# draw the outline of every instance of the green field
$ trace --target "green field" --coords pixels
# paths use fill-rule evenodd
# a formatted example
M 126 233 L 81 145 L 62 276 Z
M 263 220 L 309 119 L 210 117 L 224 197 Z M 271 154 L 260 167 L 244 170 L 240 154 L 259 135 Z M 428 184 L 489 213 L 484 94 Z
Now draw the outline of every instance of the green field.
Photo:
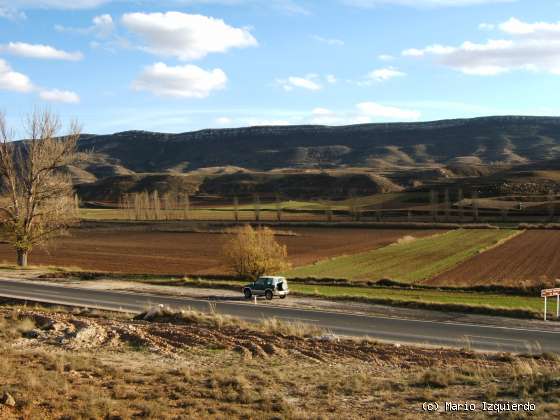
M 360 287 L 304 284 L 290 281 L 290 292 L 300 295 L 339 300 L 353 300 L 386 305 L 446 310 L 471 313 L 484 313 L 492 315 L 502 315 L 524 317 L 540 317 L 542 313 L 542 298 L 534 297 L 481 292 L 442 290 L 428 288 L 416 289 L 407 289 L 392 287 Z M 191 286 L 213 288 L 223 288 L 241 291 L 242 286 L 247 282 L 230 280 L 203 280 L 199 279 L 153 280 L 141 281 L 151 284 L 163 284 L 181 286 Z M 555 305 L 550 305 L 548 310 L 551 314 L 555 313 Z
M 425 238 L 417 239 L 394 244 L 368 252 L 353 255 L 336 257 L 328 260 L 320 261 L 312 265 L 299 267 L 285 274 L 289 277 L 342 278 L 352 280 L 377 280 L 385 278 L 406 283 L 417 283 L 431 278 L 461 263 L 480 252 L 518 233 L 517 231 L 487 229 L 489 230 L 457 230 L 444 233 Z

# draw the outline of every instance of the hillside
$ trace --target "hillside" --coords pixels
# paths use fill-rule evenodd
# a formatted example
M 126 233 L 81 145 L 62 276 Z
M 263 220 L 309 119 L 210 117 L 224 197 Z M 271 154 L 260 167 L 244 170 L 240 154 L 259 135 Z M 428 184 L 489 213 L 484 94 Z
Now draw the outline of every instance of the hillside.
M 177 134 L 130 131 L 108 135 L 84 135 L 79 143 L 82 150 L 93 150 L 103 171 L 108 172 L 107 165 L 116 165 L 120 171 L 124 169 L 136 172 L 183 172 L 201 168 L 231 165 L 253 170 L 269 170 L 277 168 L 304 168 L 354 166 L 384 169 L 448 164 L 465 168 L 479 165 L 518 164 L 556 158 L 560 158 L 560 118 L 546 117 L 487 117 L 419 123 L 370 124 L 335 127 L 319 126 L 279 126 L 208 130 Z M 89 169 L 95 176 L 100 171 L 95 166 Z M 108 159 L 106 165 L 101 165 L 100 158 Z
M 251 195 L 256 193 L 266 196 L 282 195 L 287 198 L 343 198 L 352 194 L 367 195 L 413 189 L 440 183 L 460 182 L 466 188 L 474 182 L 485 196 L 500 191 L 548 190 L 550 170 L 560 168 L 560 117 L 521 117 L 509 116 L 413 123 L 371 124 L 334 127 L 320 126 L 276 126 L 207 130 L 177 134 L 131 131 L 107 135 L 81 135 L 79 150 L 88 152 L 87 157 L 68 169 L 81 196 L 88 200 L 116 200 L 125 193 L 158 190 L 161 194 L 171 191 L 209 196 Z M 527 183 L 543 185 L 535 188 Z

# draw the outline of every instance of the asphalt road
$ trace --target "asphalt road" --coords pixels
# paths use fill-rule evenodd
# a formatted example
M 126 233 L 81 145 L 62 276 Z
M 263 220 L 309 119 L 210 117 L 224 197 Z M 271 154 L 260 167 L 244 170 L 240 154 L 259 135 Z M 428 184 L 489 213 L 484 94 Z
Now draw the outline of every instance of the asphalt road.
M 312 323 L 335 334 L 351 336 L 365 336 L 386 341 L 411 344 L 459 347 L 466 347 L 483 351 L 500 351 L 529 353 L 552 352 L 560 353 L 560 332 L 532 329 L 488 326 L 448 322 L 415 320 L 376 316 L 358 315 L 324 311 L 280 307 L 263 300 L 256 305 L 248 302 L 217 302 L 213 304 L 218 312 L 249 320 L 258 320 L 270 317 L 274 317 L 284 320 Z M 66 285 L 43 284 L 36 282 L 16 280 L 0 280 L 0 296 L 31 301 L 92 308 L 133 312 L 140 312 L 152 305 L 163 304 L 178 308 L 187 307 L 202 311 L 208 311 L 210 307 L 208 300 L 184 298 L 135 293 L 83 289 Z

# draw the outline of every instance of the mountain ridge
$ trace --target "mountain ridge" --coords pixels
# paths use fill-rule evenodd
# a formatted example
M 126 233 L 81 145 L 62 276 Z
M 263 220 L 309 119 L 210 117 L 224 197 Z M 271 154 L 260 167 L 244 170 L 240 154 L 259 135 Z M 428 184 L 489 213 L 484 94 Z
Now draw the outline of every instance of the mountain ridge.
M 107 158 L 134 172 L 183 172 L 208 167 L 233 165 L 253 170 L 269 170 L 281 168 L 311 168 L 366 167 L 382 169 L 386 167 L 433 164 L 445 165 L 457 159 L 473 158 L 485 165 L 502 164 L 517 164 L 560 157 L 560 117 L 498 116 L 469 119 L 442 120 L 430 122 L 367 124 L 340 126 L 303 125 L 295 126 L 263 126 L 221 129 L 209 129 L 175 134 L 132 130 L 108 135 L 83 135 L 79 143 L 81 150 L 94 150 L 98 158 Z
M 91 185 L 80 190 L 93 200 L 96 195 L 113 198 L 125 192 L 157 189 L 165 193 L 169 188 L 205 194 L 228 194 L 281 191 L 293 197 L 322 196 L 325 190 L 331 195 L 346 195 L 359 184 L 363 194 L 397 191 L 456 178 L 480 178 L 499 172 L 531 165 L 556 168 L 560 166 L 560 117 L 506 116 L 467 118 L 424 122 L 363 124 L 333 127 L 320 125 L 266 126 L 201 130 L 176 134 L 133 130 L 107 135 L 83 134 L 79 142 L 79 149 L 89 151 L 88 158 L 69 169 L 75 184 Z M 180 178 L 183 174 L 193 178 L 189 181 Z

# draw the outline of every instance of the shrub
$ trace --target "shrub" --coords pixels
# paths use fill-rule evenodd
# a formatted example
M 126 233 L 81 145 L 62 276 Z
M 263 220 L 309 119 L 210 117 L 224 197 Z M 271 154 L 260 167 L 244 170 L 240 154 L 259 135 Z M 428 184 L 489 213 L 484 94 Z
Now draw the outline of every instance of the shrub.
M 272 274 L 290 269 L 290 265 L 287 259 L 287 247 L 278 243 L 274 237 L 274 232 L 268 228 L 259 228 L 255 229 L 248 224 L 238 230 L 237 234 L 229 241 L 224 245 L 224 254 L 227 262 L 232 269 L 237 275 L 249 278 L 253 280 L 265 274 Z

